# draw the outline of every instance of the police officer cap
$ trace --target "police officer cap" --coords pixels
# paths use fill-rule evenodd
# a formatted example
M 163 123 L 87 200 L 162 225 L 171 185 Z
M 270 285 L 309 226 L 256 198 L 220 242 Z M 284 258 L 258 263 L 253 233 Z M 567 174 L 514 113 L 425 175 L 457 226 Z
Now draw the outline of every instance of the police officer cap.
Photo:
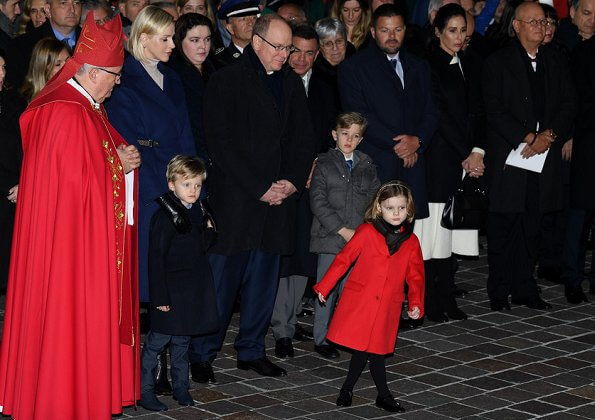
M 221 6 L 216 16 L 220 19 L 227 19 L 231 17 L 239 17 L 252 15 L 256 15 L 260 13 L 259 4 L 259 0 L 226 0 Z

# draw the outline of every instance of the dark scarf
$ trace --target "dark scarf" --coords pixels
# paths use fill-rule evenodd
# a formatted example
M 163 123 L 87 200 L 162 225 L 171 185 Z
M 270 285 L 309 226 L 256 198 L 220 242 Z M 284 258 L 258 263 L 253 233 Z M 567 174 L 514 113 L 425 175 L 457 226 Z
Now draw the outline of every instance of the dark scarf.
M 379 233 L 381 233 L 385 238 L 390 255 L 392 255 L 397 252 L 400 247 L 411 235 L 413 231 L 411 225 L 407 220 L 397 227 L 390 224 L 380 217 L 374 220 L 373 225 Z

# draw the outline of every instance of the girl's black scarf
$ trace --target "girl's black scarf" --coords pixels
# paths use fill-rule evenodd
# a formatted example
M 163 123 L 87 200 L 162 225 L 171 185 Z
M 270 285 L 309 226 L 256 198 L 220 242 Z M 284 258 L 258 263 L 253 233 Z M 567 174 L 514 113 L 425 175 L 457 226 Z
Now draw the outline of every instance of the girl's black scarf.
M 390 255 L 392 255 L 397 252 L 401 245 L 410 237 L 413 231 L 411 224 L 406 220 L 399 226 L 394 226 L 384 220 L 384 219 L 380 217 L 374 220 L 373 225 L 379 233 L 381 233 L 385 238 Z

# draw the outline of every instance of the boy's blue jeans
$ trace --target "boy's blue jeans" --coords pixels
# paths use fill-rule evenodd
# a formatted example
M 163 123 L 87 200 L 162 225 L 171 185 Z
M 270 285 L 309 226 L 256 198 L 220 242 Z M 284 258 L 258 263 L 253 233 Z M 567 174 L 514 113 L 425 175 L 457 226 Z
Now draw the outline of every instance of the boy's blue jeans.
M 187 391 L 189 387 L 189 372 L 188 349 L 190 341 L 190 336 L 172 336 L 150 331 L 148 332 L 141 355 L 141 394 L 154 394 L 156 367 L 157 369 L 157 356 L 170 342 L 171 369 L 171 373 L 174 396 L 180 392 Z

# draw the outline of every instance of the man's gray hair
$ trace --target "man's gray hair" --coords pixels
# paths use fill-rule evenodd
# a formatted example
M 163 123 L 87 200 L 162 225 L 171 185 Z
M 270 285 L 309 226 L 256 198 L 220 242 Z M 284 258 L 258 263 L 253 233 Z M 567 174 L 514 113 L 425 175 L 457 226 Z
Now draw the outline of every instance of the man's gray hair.
M 435 11 L 438 11 L 443 5 L 443 0 L 430 0 L 428 7 L 428 15 L 429 17 L 431 13 Z
M 113 18 L 113 12 L 109 4 L 106 0 L 83 0 L 81 3 L 81 8 L 82 8 L 81 12 L 80 25 L 82 26 L 84 23 L 88 12 L 96 10 L 101 9 L 105 10 L 109 19 Z
M 347 41 L 347 30 L 345 24 L 337 19 L 328 17 L 329 18 L 324 18 L 317 21 L 314 28 L 320 40 L 326 39 L 338 35 Z
M 76 73 L 76 75 L 80 75 L 81 76 L 86 74 L 95 66 L 89 65 L 91 64 L 84 63 L 79 69 Z

